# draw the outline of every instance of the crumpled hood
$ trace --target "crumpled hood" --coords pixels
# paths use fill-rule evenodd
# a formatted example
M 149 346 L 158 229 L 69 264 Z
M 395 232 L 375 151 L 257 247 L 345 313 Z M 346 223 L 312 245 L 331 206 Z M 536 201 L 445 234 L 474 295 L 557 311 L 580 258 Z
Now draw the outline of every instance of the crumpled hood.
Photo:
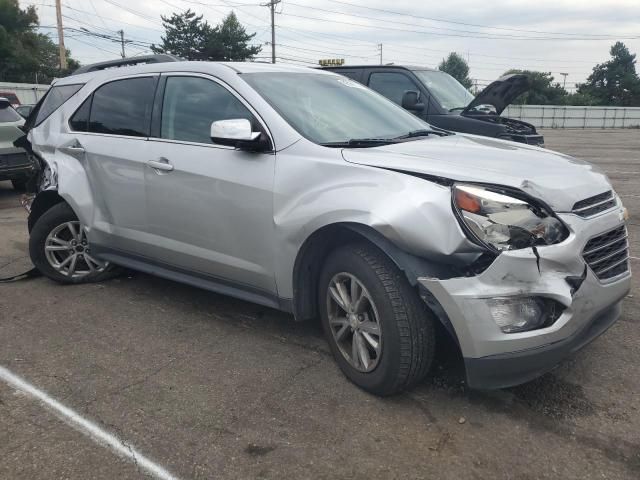
M 344 149 L 343 156 L 346 161 L 358 164 L 430 175 L 457 181 L 497 184 L 517 188 L 545 202 L 557 212 L 569 212 L 576 202 L 612 189 L 606 175 L 597 167 L 569 156 L 545 149 L 485 137 L 468 135 L 453 135 L 444 137 L 431 136 L 422 140 L 413 141 L 372 148 Z

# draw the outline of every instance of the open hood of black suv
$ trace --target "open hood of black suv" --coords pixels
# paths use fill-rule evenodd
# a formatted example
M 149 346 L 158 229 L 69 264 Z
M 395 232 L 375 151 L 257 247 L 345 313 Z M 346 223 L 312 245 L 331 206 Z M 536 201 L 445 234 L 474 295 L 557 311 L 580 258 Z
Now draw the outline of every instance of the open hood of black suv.
M 520 95 L 528 90 L 531 84 L 528 76 L 523 74 L 510 74 L 502 77 L 488 85 L 483 91 L 479 93 L 476 97 L 461 113 L 463 115 L 471 114 L 475 108 L 481 105 L 490 105 L 495 108 L 497 115 L 500 115 L 508 105 Z

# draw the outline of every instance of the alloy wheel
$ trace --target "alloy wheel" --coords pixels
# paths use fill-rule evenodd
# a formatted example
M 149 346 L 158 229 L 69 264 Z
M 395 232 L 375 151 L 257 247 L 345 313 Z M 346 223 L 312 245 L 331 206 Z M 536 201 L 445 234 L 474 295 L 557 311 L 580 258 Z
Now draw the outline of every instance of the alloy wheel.
M 59 225 L 50 232 L 45 241 L 45 255 L 48 262 L 54 270 L 63 275 L 72 278 L 78 278 L 104 271 L 107 267 L 108 263 L 97 260 L 91 254 L 90 246 L 84 229 L 79 221 L 69 221 Z
M 382 350 L 382 333 L 378 313 L 374 302 L 368 291 L 356 277 L 349 273 L 343 272 L 334 275 L 329 284 L 327 291 L 327 306 L 329 325 L 335 341 L 341 353 L 351 366 L 361 372 L 369 372 L 375 369 L 380 359 Z

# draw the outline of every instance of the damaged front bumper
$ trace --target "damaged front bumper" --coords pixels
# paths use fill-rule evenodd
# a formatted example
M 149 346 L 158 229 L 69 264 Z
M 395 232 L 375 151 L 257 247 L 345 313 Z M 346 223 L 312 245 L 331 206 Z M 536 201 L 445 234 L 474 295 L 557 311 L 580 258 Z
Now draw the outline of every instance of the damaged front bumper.
M 572 232 L 561 244 L 537 248 L 539 259 L 531 248 L 504 252 L 483 272 L 477 276 L 442 280 L 434 278 L 418 278 L 419 284 L 439 303 L 456 335 L 466 365 L 468 385 L 474 388 L 502 388 L 526 382 L 552 369 L 563 359 L 588 343 L 602 333 L 617 320 L 621 309 L 620 302 L 630 290 L 630 270 L 601 281 L 586 264 L 581 253 L 590 239 L 624 224 L 620 210 L 615 210 L 591 219 L 585 219 L 571 214 L 559 215 Z M 506 334 L 495 321 L 492 306 L 496 299 L 542 299 L 560 306 L 560 311 L 550 324 L 534 330 Z

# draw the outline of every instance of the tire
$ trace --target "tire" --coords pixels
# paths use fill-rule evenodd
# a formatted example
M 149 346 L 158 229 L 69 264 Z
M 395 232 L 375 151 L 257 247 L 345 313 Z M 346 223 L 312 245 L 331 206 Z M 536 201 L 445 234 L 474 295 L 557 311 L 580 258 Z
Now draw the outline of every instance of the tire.
M 28 179 L 12 179 L 11 181 L 13 188 L 17 191 L 18 191 L 22 192 L 26 190 L 26 186 L 28 181 Z
M 115 277 L 120 273 L 118 268 L 110 264 L 95 259 L 90 253 L 90 246 L 74 212 L 67 203 L 62 202 L 55 205 L 45 212 L 36 222 L 30 234 L 29 245 L 30 258 L 37 269 L 45 276 L 57 282 L 67 284 L 77 284 L 103 281 Z M 83 238 L 86 245 L 82 245 L 76 240 L 77 246 L 71 246 L 72 238 Z M 70 222 L 79 236 L 73 237 L 67 226 Z M 67 266 L 62 265 L 68 257 L 73 255 L 77 256 L 76 260 L 67 262 Z M 46 251 L 45 246 L 54 247 L 50 251 Z M 54 263 L 59 263 L 60 268 L 55 268 Z M 54 234 L 59 231 L 60 237 Z M 90 257 L 94 262 L 89 261 Z M 69 268 L 73 265 L 74 269 Z
M 435 316 L 421 300 L 404 275 L 382 251 L 369 244 L 363 243 L 344 246 L 332 252 L 326 259 L 319 279 L 319 305 L 324 332 L 333 354 L 343 373 L 355 384 L 368 392 L 382 396 L 392 395 L 412 388 L 426 376 L 433 360 L 435 348 Z M 348 285 L 353 285 L 353 279 L 360 283 L 361 296 L 357 286 L 355 296 L 349 292 L 349 298 L 369 295 L 371 302 L 367 299 L 356 302 L 357 308 L 350 307 L 357 317 L 353 319 L 340 305 L 338 298 L 345 302 L 339 291 Z M 379 337 L 375 336 L 376 327 L 370 322 L 377 315 Z M 360 352 L 363 341 L 366 348 L 363 362 Z M 350 326 L 343 334 L 346 324 L 342 316 L 343 312 Z M 377 343 L 379 352 L 374 349 Z M 361 337 L 354 341 L 356 335 Z M 371 357 L 366 363 L 367 355 Z

